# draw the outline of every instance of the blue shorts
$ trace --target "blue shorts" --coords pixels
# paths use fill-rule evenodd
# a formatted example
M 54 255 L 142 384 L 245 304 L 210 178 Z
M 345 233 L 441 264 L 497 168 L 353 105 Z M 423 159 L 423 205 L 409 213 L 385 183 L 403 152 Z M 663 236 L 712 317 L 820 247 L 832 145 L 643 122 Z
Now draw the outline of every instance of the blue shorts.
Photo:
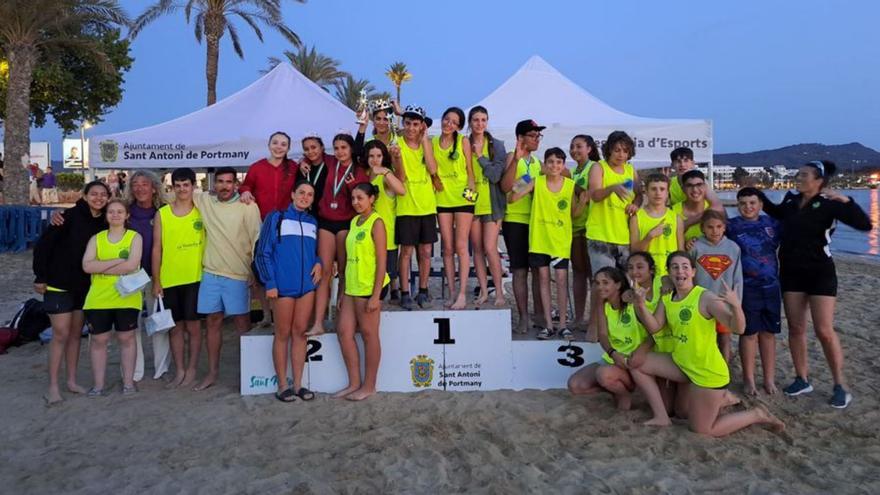
M 744 287 L 742 306 L 746 319 L 746 325 L 744 335 L 754 335 L 760 331 L 775 334 L 781 333 L 781 313 L 782 301 L 779 284 L 761 288 L 754 288 Z
M 247 282 L 209 273 L 203 272 L 198 298 L 198 312 L 202 314 L 208 314 L 221 312 L 227 315 L 237 315 L 250 314 L 250 296 Z

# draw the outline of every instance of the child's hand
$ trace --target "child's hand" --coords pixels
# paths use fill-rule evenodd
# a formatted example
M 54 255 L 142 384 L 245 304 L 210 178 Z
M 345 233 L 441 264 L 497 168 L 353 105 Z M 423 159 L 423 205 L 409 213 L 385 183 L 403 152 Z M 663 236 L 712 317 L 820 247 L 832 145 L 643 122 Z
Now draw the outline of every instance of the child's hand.
M 666 222 L 662 222 L 653 228 L 648 232 L 648 237 L 652 239 L 656 238 L 662 235 L 666 226 Z
M 691 251 L 696 242 L 696 238 L 692 238 L 692 239 L 686 241 L 685 244 L 685 251 Z
M 740 302 L 736 292 L 730 288 L 726 281 L 722 280 L 722 289 L 719 295 L 720 298 L 733 307 L 738 307 L 740 304 Z

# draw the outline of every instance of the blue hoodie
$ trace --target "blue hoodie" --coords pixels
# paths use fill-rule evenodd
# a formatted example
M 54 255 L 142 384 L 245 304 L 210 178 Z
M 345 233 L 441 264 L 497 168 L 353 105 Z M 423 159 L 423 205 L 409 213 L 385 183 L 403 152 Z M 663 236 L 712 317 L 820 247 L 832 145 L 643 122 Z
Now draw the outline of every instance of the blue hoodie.
M 267 289 L 277 289 L 280 297 L 292 297 L 297 298 L 316 289 L 316 285 L 312 282 L 311 271 L 314 266 L 320 263 L 317 253 L 317 223 L 314 217 L 305 212 L 299 211 L 292 205 L 284 212 L 275 211 L 269 214 L 264 221 L 255 253 L 255 264 L 261 280 Z

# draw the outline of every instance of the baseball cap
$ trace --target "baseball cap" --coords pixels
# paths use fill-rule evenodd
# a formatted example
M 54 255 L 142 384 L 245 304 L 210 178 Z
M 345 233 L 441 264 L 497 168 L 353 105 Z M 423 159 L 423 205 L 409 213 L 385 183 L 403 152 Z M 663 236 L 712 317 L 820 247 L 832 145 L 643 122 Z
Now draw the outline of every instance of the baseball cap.
M 537 131 L 541 131 L 547 128 L 544 126 L 539 126 L 534 120 L 528 119 L 519 122 L 516 126 L 515 130 L 515 134 L 518 136 L 527 134 L 528 132 Z

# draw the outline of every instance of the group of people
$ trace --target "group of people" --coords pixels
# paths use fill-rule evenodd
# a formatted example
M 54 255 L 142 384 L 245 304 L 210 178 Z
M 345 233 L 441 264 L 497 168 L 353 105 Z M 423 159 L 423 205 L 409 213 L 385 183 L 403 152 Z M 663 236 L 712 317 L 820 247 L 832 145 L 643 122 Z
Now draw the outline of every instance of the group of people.
M 529 274 L 537 338 L 573 338 L 573 329 L 586 327 L 588 340 L 599 341 L 606 352 L 603 363 L 585 367 L 572 377 L 568 387 L 577 394 L 607 389 L 625 409 L 636 386 L 647 398 L 654 414 L 650 424 L 669 424 L 669 414 L 688 416 L 695 431 L 721 436 L 753 423 L 782 424 L 764 408 L 721 416 L 720 409 L 738 400 L 729 391 L 730 332 L 739 334 L 746 392 L 755 394 L 754 359 L 760 348 L 766 393 L 774 393 L 775 334 L 779 332 L 782 300 L 789 320 L 797 379 L 784 391 L 793 396 L 813 390 L 807 375 L 805 321 L 808 308 L 835 378 L 832 406 L 845 407 L 852 398 L 844 380 L 842 351 L 831 325 L 837 284 L 826 235 L 838 219 L 856 228 L 871 228 L 865 213 L 850 199 L 826 188 L 835 166 L 829 161 L 806 163 L 798 173 L 798 189 L 777 206 L 752 187 L 738 192 L 739 217 L 729 220 L 687 147 L 671 154 L 672 176 L 660 172 L 641 179 L 630 161 L 636 152 L 633 140 L 624 131 L 611 132 L 600 149 L 589 135 L 575 135 L 568 146 L 574 169 L 565 166 L 569 156 L 557 146 L 536 157 L 544 127 L 529 119 L 516 124 L 513 152 L 488 132 L 489 110 L 449 108 L 441 115 L 439 136 L 428 136 L 430 121 L 422 108 L 373 101 L 355 136 L 341 132 L 333 138 L 331 155 L 319 135 L 302 138 L 302 161 L 289 160 L 290 136 L 278 131 L 269 137 L 268 156 L 252 165 L 240 186 L 233 168 L 216 170 L 212 194 L 194 192 L 195 174 L 187 168 L 172 172 L 173 200 L 163 206 L 160 183 L 150 172 L 134 172 L 128 201 L 111 200 L 106 184 L 88 183 L 82 200 L 64 214 L 39 242 L 34 257 L 37 291 L 43 292 L 56 334 L 50 349 L 50 402 L 61 400 L 58 379 L 62 355 L 68 359 L 68 390 L 86 392 L 76 384 L 77 337 L 84 315 L 92 334 L 100 336 L 115 328 L 122 347 L 124 393 L 132 393 L 143 368 L 139 339 L 125 334 L 138 326 L 142 296 L 113 294 L 112 280 L 141 267 L 153 277 L 143 296 L 149 309 L 158 296 L 173 313 L 175 329 L 152 336 L 157 378 L 169 368 L 168 339 L 176 371 L 170 386 L 194 385 L 201 342 L 200 317 L 206 315 L 209 374 L 194 387 L 202 390 L 217 381 L 223 316 L 233 316 L 239 332 L 247 331 L 251 289 L 268 300 L 274 320 L 273 362 L 280 379 L 292 365 L 292 381 L 278 379 L 277 399 L 287 402 L 315 398 L 302 382 L 308 336 L 324 333 L 334 278 L 338 280 L 336 328 L 350 383 L 334 396 L 358 401 L 374 394 L 380 357 L 379 316 L 383 298 L 406 309 L 433 307 L 428 283 L 431 257 L 438 229 L 450 310 L 465 309 L 471 265 L 477 274 L 476 306 L 489 303 L 491 273 L 495 306 L 505 306 L 499 239 L 502 234 L 512 274 L 519 332 L 530 331 Z M 103 395 L 107 338 L 92 338 L 93 396 Z M 569 263 L 572 269 L 574 321 L 568 322 Z M 362 377 L 355 331 L 363 335 L 365 371 Z M 558 323 L 554 324 L 551 273 L 555 280 Z M 410 286 L 413 257 L 418 271 L 418 287 Z M 59 269 L 75 259 L 82 270 Z

